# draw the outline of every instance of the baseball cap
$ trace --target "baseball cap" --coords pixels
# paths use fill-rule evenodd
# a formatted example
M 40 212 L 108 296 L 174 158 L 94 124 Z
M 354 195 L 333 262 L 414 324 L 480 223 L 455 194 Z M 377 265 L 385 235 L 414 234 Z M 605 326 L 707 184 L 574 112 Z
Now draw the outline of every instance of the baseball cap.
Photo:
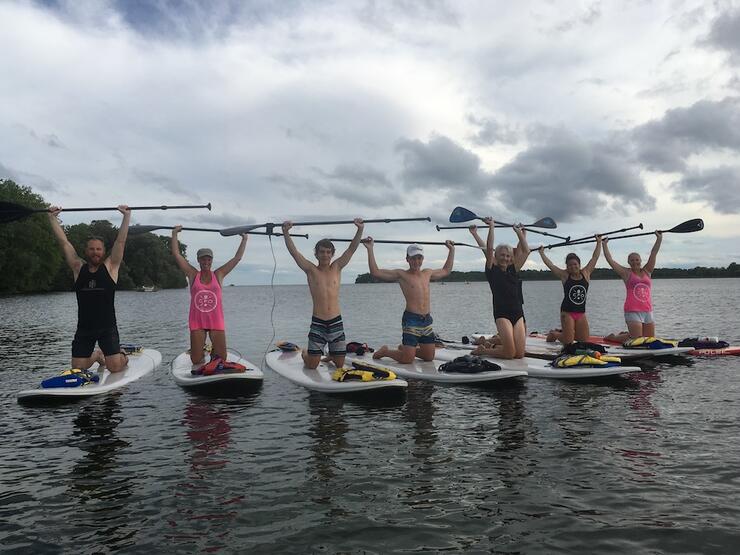
M 414 244 L 408 246 L 407 251 L 407 257 L 412 257 L 418 255 L 422 255 L 423 257 L 423 249 L 420 245 Z
M 209 248 L 202 248 L 197 251 L 197 259 L 201 259 L 200 258 L 205 256 L 209 256 L 213 259 L 213 253 L 211 249 Z

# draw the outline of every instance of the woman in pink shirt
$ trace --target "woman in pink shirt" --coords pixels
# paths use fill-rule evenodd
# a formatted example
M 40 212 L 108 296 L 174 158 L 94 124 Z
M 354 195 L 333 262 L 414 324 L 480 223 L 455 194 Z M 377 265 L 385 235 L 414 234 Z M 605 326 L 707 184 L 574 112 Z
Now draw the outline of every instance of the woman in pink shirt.
M 628 267 L 624 267 L 614 261 L 608 247 L 609 239 L 605 237 L 602 242 L 605 258 L 614 271 L 623 279 L 626 287 L 626 299 L 624 305 L 625 320 L 628 328 L 628 335 L 622 334 L 611 335 L 607 338 L 622 341 L 631 338 L 655 336 L 655 324 L 653 316 L 653 308 L 651 296 L 651 274 L 654 270 L 657 256 L 662 240 L 662 235 L 661 231 L 656 231 L 656 240 L 646 265 L 642 267 L 641 256 L 637 253 L 630 253 L 628 257 Z
M 224 277 L 234 269 L 243 256 L 248 238 L 248 234 L 242 234 L 242 239 L 234 257 L 216 270 L 212 271 L 213 254 L 211 249 L 205 248 L 198 250 L 197 258 L 200 269 L 194 267 L 181 255 L 177 236 L 183 226 L 177 226 L 172 230 L 171 250 L 178 266 L 186 275 L 190 285 L 191 299 L 189 317 L 190 339 L 190 354 L 192 363 L 196 365 L 204 362 L 204 349 L 206 341 L 206 334 L 210 336 L 212 346 L 213 360 L 219 358 L 225 361 L 227 357 L 224 316 L 222 302 L 222 286 Z

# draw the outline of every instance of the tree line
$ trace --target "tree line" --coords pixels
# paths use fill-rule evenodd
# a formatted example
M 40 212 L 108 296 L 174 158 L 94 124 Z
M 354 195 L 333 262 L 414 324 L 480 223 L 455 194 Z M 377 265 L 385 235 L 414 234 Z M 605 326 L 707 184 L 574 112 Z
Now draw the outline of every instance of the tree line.
M 72 290 L 73 276 L 64 259 L 60 248 L 53 234 L 46 214 L 41 213 L 13 222 L 0 224 L 0 294 L 29 293 Z M 170 250 L 170 238 L 147 233 L 128 237 L 123 260 L 119 273 L 118 289 L 132 290 L 142 286 L 155 286 L 159 288 L 182 288 L 187 286 L 186 278 L 178 268 Z M 79 255 L 83 254 L 87 238 L 91 236 L 102 237 L 108 253 L 112 247 L 119 229 L 107 220 L 94 220 L 88 223 L 63 226 L 69 240 Z M 34 193 L 30 187 L 20 185 L 9 179 L 0 179 L 0 201 L 13 203 L 29 208 L 48 208 L 48 204 L 41 195 Z M 187 246 L 180 242 L 180 251 L 185 256 Z

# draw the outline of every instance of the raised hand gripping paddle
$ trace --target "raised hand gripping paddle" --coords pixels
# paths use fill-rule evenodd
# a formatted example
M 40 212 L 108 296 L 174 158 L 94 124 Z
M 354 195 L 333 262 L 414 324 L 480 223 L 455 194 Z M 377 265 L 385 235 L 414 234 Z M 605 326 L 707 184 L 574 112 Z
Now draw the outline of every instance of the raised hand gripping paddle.
M 0 223 L 8 223 L 26 218 L 36 213 L 50 212 L 50 208 L 29 208 L 15 203 L 0 201 Z M 210 212 L 211 208 L 211 203 L 204 205 L 183 205 L 171 206 L 167 205 L 153 206 L 134 206 L 128 208 L 131 210 L 161 210 L 186 209 L 207 208 Z M 116 207 L 87 207 L 85 208 L 63 208 L 61 212 L 105 211 L 113 211 L 119 209 Z

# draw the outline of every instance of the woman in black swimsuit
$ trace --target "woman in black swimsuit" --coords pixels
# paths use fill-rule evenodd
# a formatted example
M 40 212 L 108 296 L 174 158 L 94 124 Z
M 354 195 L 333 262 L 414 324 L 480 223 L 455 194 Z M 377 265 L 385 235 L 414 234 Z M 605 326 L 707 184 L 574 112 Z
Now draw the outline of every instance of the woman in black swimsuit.
M 471 353 L 505 359 L 523 358 L 525 353 L 526 327 L 523 311 L 522 287 L 518 274 L 530 254 L 526 239 L 526 230 L 520 225 L 512 227 L 519 240 L 516 249 L 502 243 L 493 249 L 494 235 L 494 220 L 486 217 L 484 221 L 488 226 L 488 237 L 485 245 L 486 261 L 485 272 L 493 297 L 493 313 L 501 344 L 491 348 L 480 345 Z M 470 232 L 482 248 L 484 244 L 477 233 L 475 226 L 471 226 Z

